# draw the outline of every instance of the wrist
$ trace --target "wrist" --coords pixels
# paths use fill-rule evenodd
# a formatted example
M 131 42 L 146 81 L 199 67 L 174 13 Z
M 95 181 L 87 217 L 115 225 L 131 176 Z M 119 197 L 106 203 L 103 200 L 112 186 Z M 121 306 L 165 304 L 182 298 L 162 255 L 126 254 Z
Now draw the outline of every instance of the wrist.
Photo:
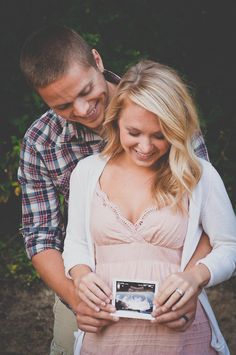
M 90 268 L 86 265 L 84 265 L 80 264 L 82 265 L 77 265 L 72 268 L 69 272 L 75 286 L 76 287 L 80 281 L 82 277 L 92 272 Z
M 68 280 L 71 282 L 67 284 L 66 294 L 65 292 L 63 295 L 59 295 L 59 297 L 64 304 L 68 306 L 68 308 L 70 308 L 74 311 L 76 310 L 79 302 L 78 294 L 77 296 L 73 280 Z
M 190 272 L 192 272 L 197 282 L 198 286 L 200 289 L 207 285 L 210 280 L 211 275 L 209 270 L 208 267 L 201 263 L 197 264 L 198 265 L 193 266 Z

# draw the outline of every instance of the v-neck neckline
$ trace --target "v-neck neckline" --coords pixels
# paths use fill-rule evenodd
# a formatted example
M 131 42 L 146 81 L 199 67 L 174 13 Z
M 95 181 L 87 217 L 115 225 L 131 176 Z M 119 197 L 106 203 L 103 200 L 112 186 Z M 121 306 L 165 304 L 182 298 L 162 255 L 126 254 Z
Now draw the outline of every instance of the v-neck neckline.
M 101 185 L 100 187 L 100 183 L 98 180 L 97 186 L 97 190 L 102 196 L 108 205 L 109 204 L 123 222 L 133 228 L 137 229 L 137 227 L 142 225 L 143 224 L 143 220 L 147 214 L 151 212 L 151 211 L 155 211 L 157 210 L 157 206 L 151 205 L 153 206 L 148 207 L 145 209 L 144 210 L 139 217 L 135 222 L 130 221 L 122 212 L 121 209 L 118 204 L 111 201 L 106 192 L 102 190 Z

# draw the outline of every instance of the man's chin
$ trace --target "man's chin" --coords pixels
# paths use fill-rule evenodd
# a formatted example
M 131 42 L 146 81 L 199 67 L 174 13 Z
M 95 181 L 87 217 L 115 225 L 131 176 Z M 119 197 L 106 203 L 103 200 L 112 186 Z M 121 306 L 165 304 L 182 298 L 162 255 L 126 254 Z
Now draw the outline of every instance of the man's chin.
M 100 133 L 102 128 L 102 124 L 94 123 L 86 123 L 88 124 L 80 122 L 79 122 L 80 124 L 94 132 L 99 134 Z

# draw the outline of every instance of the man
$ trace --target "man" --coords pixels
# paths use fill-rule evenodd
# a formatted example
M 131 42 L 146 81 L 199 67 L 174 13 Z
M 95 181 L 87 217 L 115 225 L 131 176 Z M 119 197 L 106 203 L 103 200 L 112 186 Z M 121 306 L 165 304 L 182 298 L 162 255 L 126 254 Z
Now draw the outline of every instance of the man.
M 102 60 L 99 54 L 95 49 L 91 49 L 76 32 L 63 26 L 50 26 L 42 29 L 30 36 L 23 47 L 20 61 L 22 70 L 27 80 L 50 108 L 46 113 L 33 123 L 26 133 L 22 143 L 20 163 L 18 175 L 22 190 L 23 232 L 27 254 L 43 280 L 57 295 L 54 310 L 54 337 L 51 348 L 51 354 L 73 354 L 73 331 L 78 328 L 90 332 L 97 332 L 103 327 L 115 321 L 111 313 L 114 309 L 109 305 L 99 313 L 91 310 L 77 298 L 72 281 L 66 278 L 61 253 L 63 249 L 63 242 L 65 234 L 66 221 L 61 211 L 60 196 L 64 197 L 66 203 L 68 199 L 70 174 L 80 159 L 100 151 L 104 145 L 101 135 L 101 128 L 106 108 L 119 80 L 118 76 L 104 69 Z M 164 322 L 168 326 L 178 330 L 183 330 L 190 325 L 195 316 L 196 300 L 192 300 L 187 307 L 175 312 L 170 311 L 160 317 L 160 322 Z M 196 151 L 200 156 L 208 157 L 201 134 L 195 138 Z M 181 317 L 187 313 L 187 317 Z

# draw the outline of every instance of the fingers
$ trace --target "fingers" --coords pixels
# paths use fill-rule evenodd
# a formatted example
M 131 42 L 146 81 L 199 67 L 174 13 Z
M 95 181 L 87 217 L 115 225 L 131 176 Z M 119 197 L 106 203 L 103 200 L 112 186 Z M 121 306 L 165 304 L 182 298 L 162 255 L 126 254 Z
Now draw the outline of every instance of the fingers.
M 190 273 L 184 272 L 170 275 L 163 284 L 154 300 L 154 304 L 159 308 L 161 307 L 162 312 L 166 312 L 169 310 L 175 310 L 179 309 L 185 305 L 194 295 L 198 295 L 200 290 L 197 284 L 194 279 L 190 277 Z
M 177 310 L 179 311 L 171 311 L 163 314 L 155 318 L 155 319 L 151 321 L 152 323 L 163 324 L 169 328 L 175 330 L 179 331 L 187 329 L 192 323 L 194 321 L 195 317 L 195 312 L 182 313 L 185 311 L 181 310 L 182 311 Z M 182 316 L 186 315 L 188 319 L 188 321 L 185 320 L 187 319 Z
M 163 307 L 158 307 L 154 309 L 153 313 L 152 313 L 154 317 L 160 316 L 165 313 L 171 314 L 174 320 L 175 319 L 179 318 L 182 315 L 187 313 L 188 312 L 192 312 L 195 314 L 197 306 L 198 298 L 196 295 L 192 297 L 185 303 L 185 304 L 177 309 L 173 309 L 173 306 L 170 310 L 166 311 L 167 310 L 163 311 Z
M 170 310 L 165 313 L 162 312 L 162 307 L 158 308 L 153 311 L 152 315 L 156 319 L 151 321 L 154 323 L 163 324 L 171 329 L 177 330 L 179 331 L 183 331 L 189 327 L 192 323 L 194 321 L 197 307 L 198 300 L 198 296 L 194 296 L 183 306 L 176 310 Z
M 100 318 L 103 316 L 103 318 L 106 318 L 106 315 L 103 315 L 103 312 L 106 313 L 114 313 L 116 310 L 114 306 L 112 305 L 107 305 L 104 307 L 102 307 L 102 312 L 97 312 L 93 310 L 89 307 L 88 307 L 86 303 L 82 302 L 80 302 L 77 307 L 76 312 L 76 313 L 81 315 L 94 317 L 96 318 Z
M 157 297 L 154 301 L 154 303 L 161 313 L 166 312 L 171 309 L 174 310 L 180 308 L 180 304 L 183 305 L 188 301 L 191 296 L 189 293 L 187 295 L 185 292 L 182 288 L 178 288 L 176 289 L 181 291 L 181 294 L 175 290 L 174 291 L 172 286 L 171 288 L 165 290 L 160 296 L 158 295 Z
M 191 298 L 193 295 L 194 297 L 194 291 L 190 288 L 185 291 L 184 292 L 183 288 L 177 288 L 177 289 L 173 291 L 173 292 L 169 297 L 165 303 L 160 307 L 163 313 L 169 310 L 177 310 L 184 306 Z M 180 290 L 182 294 L 181 294 L 177 291 Z
M 97 312 L 88 307 L 84 302 L 82 302 L 78 305 L 77 310 L 77 322 L 79 329 L 80 329 L 87 332 L 97 333 L 98 332 L 104 327 L 118 321 L 120 319 L 111 313 L 115 311 L 115 307 L 114 307 L 110 305 L 105 306 L 104 309 L 99 312 Z
M 112 293 L 110 289 L 103 280 L 100 279 L 95 273 L 91 272 L 80 279 L 80 280 L 76 285 L 77 292 L 79 296 L 87 305 L 93 309 L 98 312 L 100 310 L 100 306 L 104 306 L 107 304 L 109 304 L 112 297 Z
M 178 331 L 184 331 L 192 324 L 194 320 L 194 316 L 192 316 L 188 315 L 189 320 L 186 323 L 186 321 L 182 316 L 178 319 L 173 321 L 165 322 L 164 322 L 166 327 L 168 327 L 170 329 Z M 159 324 L 163 322 L 157 321 L 158 322 L 151 321 L 154 323 L 158 323 Z
M 185 305 L 194 295 L 198 295 L 198 291 L 197 294 L 190 286 L 185 292 L 183 296 L 180 297 L 178 301 L 174 304 L 173 305 L 171 309 L 174 311 L 179 309 Z
M 100 310 L 99 306 L 96 305 L 96 303 L 100 303 L 101 301 L 96 297 L 88 290 L 87 289 L 86 294 L 82 292 L 79 291 L 78 294 L 81 300 L 87 304 L 90 308 L 97 312 L 101 311 Z
M 78 328 L 84 331 L 88 332 L 92 332 L 92 333 L 96 332 L 96 333 L 98 332 L 104 327 L 112 323 L 112 320 L 100 320 L 92 317 L 86 316 L 84 316 L 77 314 L 77 322 Z
M 154 312 L 152 314 L 154 318 L 156 319 L 151 321 L 155 323 L 161 323 L 159 324 L 172 322 L 176 321 L 179 321 L 182 316 L 183 315 L 188 314 L 188 318 L 190 319 L 195 318 L 195 310 L 190 311 L 186 311 L 188 310 L 183 308 L 180 310 L 175 311 L 171 311 L 158 315 L 160 316 L 156 316 Z M 186 322 L 183 318 L 181 321 L 181 324 L 184 324 L 183 320 L 184 321 Z M 166 323 L 165 325 L 167 325 Z
M 80 291 L 85 293 L 86 292 L 89 294 L 88 290 L 92 292 L 97 299 L 100 300 L 100 303 L 109 303 L 110 301 L 111 291 L 104 281 L 99 278 L 96 274 L 92 272 L 82 278 L 78 286 L 78 287 Z

